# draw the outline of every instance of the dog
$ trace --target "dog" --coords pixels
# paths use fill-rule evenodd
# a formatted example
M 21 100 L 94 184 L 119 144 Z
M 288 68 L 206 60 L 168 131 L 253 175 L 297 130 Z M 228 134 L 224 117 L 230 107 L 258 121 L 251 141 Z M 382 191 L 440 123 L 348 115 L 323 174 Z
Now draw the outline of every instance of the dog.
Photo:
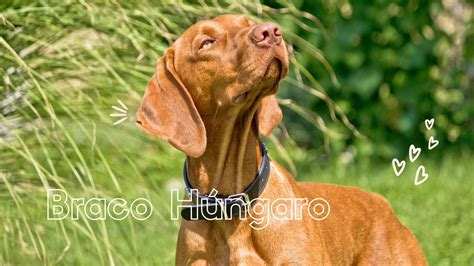
M 188 28 L 174 43 L 159 60 L 154 74 L 149 83 L 136 117 L 138 125 L 147 132 L 166 141 L 187 155 L 184 173 L 188 188 L 196 189 L 201 195 L 208 195 L 214 188 L 222 198 L 253 189 L 256 198 L 270 200 L 262 205 L 264 210 L 259 215 L 268 215 L 266 227 L 257 229 L 251 226 L 257 211 L 252 209 L 243 211 L 255 214 L 242 220 L 236 217 L 220 220 L 195 220 L 183 219 L 178 236 L 176 258 L 176 265 L 269 265 L 427 265 L 426 259 L 415 237 L 398 219 L 385 199 L 381 196 L 352 187 L 315 183 L 298 182 L 279 164 L 268 160 L 266 151 L 258 139 L 268 137 L 281 120 L 282 114 L 275 97 L 279 83 L 287 74 L 289 65 L 287 52 L 280 28 L 274 23 L 258 24 L 242 15 L 223 15 L 213 19 L 200 21 Z M 302 209 L 302 219 L 278 219 L 269 215 L 273 207 L 268 204 L 281 198 L 324 199 L 330 206 L 330 214 L 323 220 L 316 220 L 311 217 L 308 205 L 299 204 Z M 260 175 L 262 164 L 267 165 L 268 174 Z M 262 184 L 258 189 L 254 189 L 256 175 Z M 226 206 L 219 210 L 227 212 Z

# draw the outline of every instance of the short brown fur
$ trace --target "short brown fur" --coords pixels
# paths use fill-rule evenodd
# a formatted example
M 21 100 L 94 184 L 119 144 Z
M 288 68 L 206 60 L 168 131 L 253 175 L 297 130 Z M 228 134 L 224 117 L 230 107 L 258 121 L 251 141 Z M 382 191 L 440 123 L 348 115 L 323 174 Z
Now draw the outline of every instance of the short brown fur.
M 192 185 L 202 194 L 209 193 L 213 187 L 223 195 L 241 193 L 255 177 L 261 162 L 261 154 L 258 144 L 259 135 L 268 136 L 281 120 L 282 115 L 274 95 L 278 89 L 278 83 L 288 72 L 288 59 L 285 45 L 277 26 L 273 24 L 262 24 L 258 25 L 244 16 L 236 15 L 224 15 L 211 20 L 200 21 L 184 32 L 159 61 L 155 74 L 149 84 L 136 120 L 146 131 L 167 141 L 188 155 L 188 174 Z M 272 161 L 269 181 L 261 197 L 271 201 L 280 198 L 324 198 L 330 205 L 331 211 L 327 219 L 318 221 L 306 215 L 300 220 L 285 221 L 269 218 L 269 226 L 257 231 L 248 225 L 253 219 L 224 221 L 183 221 L 179 232 L 176 259 L 176 265 L 219 265 L 223 264 L 276 265 L 288 264 L 309 265 L 426 265 L 426 260 L 416 239 L 405 226 L 400 223 L 387 201 L 379 195 L 356 188 L 325 184 L 296 182 L 294 178 L 276 162 Z

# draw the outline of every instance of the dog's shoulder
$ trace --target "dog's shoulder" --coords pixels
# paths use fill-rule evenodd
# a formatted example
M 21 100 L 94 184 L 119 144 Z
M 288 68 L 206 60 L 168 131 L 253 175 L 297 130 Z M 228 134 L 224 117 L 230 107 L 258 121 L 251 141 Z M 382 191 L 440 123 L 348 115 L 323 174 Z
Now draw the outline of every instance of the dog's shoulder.
M 357 187 L 311 182 L 297 182 L 298 187 L 303 194 L 312 197 L 321 197 L 328 201 L 331 206 L 341 208 L 350 213 L 354 212 L 354 211 L 360 214 L 361 212 L 369 214 L 372 213 L 380 213 L 380 211 L 387 212 L 392 212 L 392 208 L 386 198 L 374 192 L 369 192 Z

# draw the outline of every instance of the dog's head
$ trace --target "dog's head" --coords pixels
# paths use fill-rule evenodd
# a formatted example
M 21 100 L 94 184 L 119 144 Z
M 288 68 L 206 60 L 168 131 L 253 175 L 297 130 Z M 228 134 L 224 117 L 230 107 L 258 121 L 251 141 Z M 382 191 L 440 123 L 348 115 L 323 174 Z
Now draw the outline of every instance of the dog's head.
M 255 116 L 259 131 L 264 136 L 268 136 L 281 119 L 282 115 L 274 96 L 278 89 L 278 84 L 288 71 L 288 60 L 286 48 L 279 27 L 272 23 L 258 24 L 241 15 L 224 15 L 211 20 L 200 21 L 186 30 L 165 53 L 159 60 L 155 73 L 150 81 L 137 116 L 137 123 L 148 132 L 165 140 L 192 157 L 199 157 L 206 149 L 206 130 L 204 121 L 208 118 L 215 118 L 216 114 L 241 114 L 250 113 Z M 248 112 L 254 109 L 259 112 Z

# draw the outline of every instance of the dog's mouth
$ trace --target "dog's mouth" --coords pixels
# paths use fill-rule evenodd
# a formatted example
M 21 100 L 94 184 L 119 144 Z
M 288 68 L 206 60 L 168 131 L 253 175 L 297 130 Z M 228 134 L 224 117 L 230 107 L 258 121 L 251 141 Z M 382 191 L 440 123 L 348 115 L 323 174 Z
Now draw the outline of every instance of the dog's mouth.
M 259 77 L 254 84 L 254 85 L 241 93 L 237 95 L 232 98 L 232 102 L 235 104 L 243 103 L 249 96 L 250 92 L 257 88 L 261 88 L 260 93 L 270 94 L 275 93 L 274 89 L 276 89 L 276 84 L 282 79 L 284 74 L 283 71 L 283 66 L 281 60 L 275 57 L 274 57 L 267 66 L 264 72 L 264 74 Z
M 264 74 L 261 82 L 264 83 L 269 83 L 274 84 L 280 81 L 283 77 L 282 78 L 283 72 L 283 68 L 282 63 L 280 59 L 275 57 L 270 61 Z

